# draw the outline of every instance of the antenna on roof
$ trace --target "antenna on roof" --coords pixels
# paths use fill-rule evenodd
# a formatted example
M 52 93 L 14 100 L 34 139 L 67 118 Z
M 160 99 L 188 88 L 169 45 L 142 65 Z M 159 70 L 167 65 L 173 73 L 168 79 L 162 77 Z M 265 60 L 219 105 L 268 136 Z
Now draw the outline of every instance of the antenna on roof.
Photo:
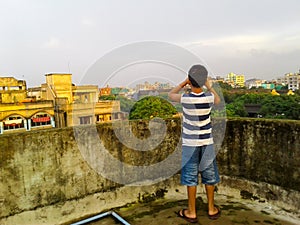
M 68 61 L 68 65 L 69 75 L 71 73 L 70 70 L 70 61 Z

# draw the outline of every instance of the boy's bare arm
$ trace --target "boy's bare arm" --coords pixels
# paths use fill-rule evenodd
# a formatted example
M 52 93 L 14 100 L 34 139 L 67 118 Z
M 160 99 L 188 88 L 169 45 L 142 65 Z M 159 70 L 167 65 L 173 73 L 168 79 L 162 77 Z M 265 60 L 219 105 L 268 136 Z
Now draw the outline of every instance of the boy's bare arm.
M 180 90 L 186 86 L 186 85 L 190 83 L 189 82 L 188 78 L 182 82 L 171 90 L 168 94 L 169 99 L 172 101 L 176 102 L 180 102 L 181 96 L 181 94 L 179 94 Z
M 211 91 L 209 92 L 213 93 L 214 97 L 214 104 L 217 105 L 221 102 L 221 100 L 218 94 L 213 88 L 211 83 L 209 79 L 208 78 L 205 84 L 206 87 L 208 91 Z

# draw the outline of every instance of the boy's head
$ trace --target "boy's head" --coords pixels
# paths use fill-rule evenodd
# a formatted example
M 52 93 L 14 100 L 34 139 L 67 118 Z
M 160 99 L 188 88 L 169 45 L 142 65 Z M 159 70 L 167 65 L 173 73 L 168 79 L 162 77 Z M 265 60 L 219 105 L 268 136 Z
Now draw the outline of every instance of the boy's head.
M 197 88 L 202 87 L 205 83 L 207 79 L 208 73 L 208 72 L 204 66 L 200 65 L 193 65 L 190 69 L 188 73 L 188 77 L 190 82 L 192 86 Z

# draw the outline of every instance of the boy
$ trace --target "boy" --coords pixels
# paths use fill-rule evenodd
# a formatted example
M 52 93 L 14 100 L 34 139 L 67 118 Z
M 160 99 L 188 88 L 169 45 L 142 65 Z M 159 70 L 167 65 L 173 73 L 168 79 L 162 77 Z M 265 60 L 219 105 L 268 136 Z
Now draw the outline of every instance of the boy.
M 220 104 L 220 98 L 216 92 L 212 87 L 208 79 L 208 73 L 205 67 L 201 65 L 193 65 L 188 72 L 188 78 L 177 86 L 172 89 L 169 93 L 169 99 L 172 101 L 181 102 L 183 109 L 183 119 L 182 142 L 182 159 L 181 184 L 186 185 L 187 187 L 188 203 L 188 209 L 182 209 L 176 214 L 180 217 L 191 223 L 197 223 L 196 208 L 196 194 L 198 182 L 198 174 L 200 169 L 202 181 L 205 186 L 208 204 L 208 217 L 211 219 L 217 219 L 221 213 L 220 209 L 214 205 L 214 192 L 215 186 L 220 180 L 216 163 L 214 150 L 213 146 L 212 129 L 210 114 L 212 104 Z M 187 85 L 191 85 L 191 93 L 179 94 L 179 91 Z M 202 88 L 204 86 L 207 88 L 208 92 L 204 92 Z

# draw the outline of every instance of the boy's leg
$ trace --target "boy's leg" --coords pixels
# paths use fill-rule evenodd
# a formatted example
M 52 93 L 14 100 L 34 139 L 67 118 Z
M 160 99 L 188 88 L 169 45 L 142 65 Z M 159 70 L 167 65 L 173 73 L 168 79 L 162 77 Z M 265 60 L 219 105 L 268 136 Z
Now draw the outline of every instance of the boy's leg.
M 200 168 L 202 177 L 202 181 L 205 185 L 206 192 L 208 205 L 208 214 L 210 215 L 214 215 L 219 212 L 218 208 L 215 207 L 214 202 L 214 198 L 215 184 L 216 184 L 221 181 L 220 180 L 220 179 L 217 166 L 215 157 L 216 157 L 213 145 L 209 145 L 202 148 L 202 152 L 201 159 Z
M 208 213 L 209 215 L 213 215 L 217 213 L 218 213 L 218 209 L 215 207 L 214 202 L 214 194 L 215 186 L 213 185 L 208 185 L 206 184 L 205 186 L 207 198 L 208 204 Z
M 187 186 L 188 200 L 188 211 L 186 212 L 186 216 L 190 217 L 191 218 L 196 218 L 196 198 L 197 186 Z
M 198 182 L 198 176 L 199 170 L 198 172 L 199 164 L 199 149 L 196 147 L 183 146 L 182 153 L 182 159 L 181 180 L 181 184 L 187 186 L 188 208 L 187 210 L 182 210 L 179 212 L 181 216 L 185 215 L 187 217 L 192 218 L 196 218 L 196 194 Z

